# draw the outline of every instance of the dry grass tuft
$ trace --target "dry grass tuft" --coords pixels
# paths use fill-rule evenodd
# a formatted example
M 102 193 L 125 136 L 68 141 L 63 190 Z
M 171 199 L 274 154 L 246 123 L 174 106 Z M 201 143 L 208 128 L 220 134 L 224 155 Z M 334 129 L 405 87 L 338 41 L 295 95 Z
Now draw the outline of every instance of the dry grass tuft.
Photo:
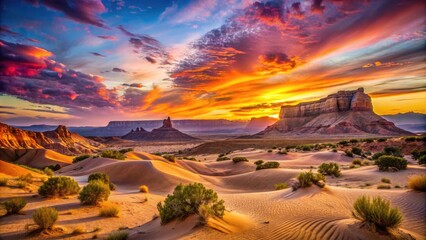
M 142 186 L 139 186 L 139 191 L 143 193 L 149 193 L 149 189 L 148 186 L 144 185 L 140 185 Z
M 103 203 L 101 208 L 99 211 L 99 216 L 104 217 L 118 217 L 120 212 L 121 211 L 119 206 L 116 204 L 111 203 L 107 202 L 108 203 Z
M 407 186 L 411 189 L 418 191 L 422 191 L 425 192 L 426 190 L 426 175 L 412 175 L 414 176 L 410 176 L 408 180 L 408 184 Z

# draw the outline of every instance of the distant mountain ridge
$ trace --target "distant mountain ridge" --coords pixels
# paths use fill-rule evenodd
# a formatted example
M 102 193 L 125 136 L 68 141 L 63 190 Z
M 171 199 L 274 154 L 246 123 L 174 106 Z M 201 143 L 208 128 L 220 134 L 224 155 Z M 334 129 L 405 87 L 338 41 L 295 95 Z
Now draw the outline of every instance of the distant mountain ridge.
M 101 144 L 71 132 L 63 125 L 59 125 L 55 130 L 42 132 L 36 132 L 24 130 L 1 123 L 0 124 L 0 148 L 19 149 L 41 149 L 39 148 L 51 149 L 64 154 L 69 154 L 91 153 L 97 151 Z
M 405 113 L 401 113 L 389 115 L 382 115 L 382 117 L 389 121 L 393 122 L 397 126 L 408 131 L 415 132 L 426 132 L 426 114 L 413 112 L 407 112 Z

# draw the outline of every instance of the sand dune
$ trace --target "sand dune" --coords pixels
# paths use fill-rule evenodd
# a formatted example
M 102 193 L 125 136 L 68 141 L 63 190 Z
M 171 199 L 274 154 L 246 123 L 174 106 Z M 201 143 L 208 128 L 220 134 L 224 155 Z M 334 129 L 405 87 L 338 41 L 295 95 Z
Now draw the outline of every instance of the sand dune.
M 132 151 L 125 154 L 126 156 L 126 160 L 163 160 L 165 159 L 160 156 L 155 155 L 144 152 L 136 152 Z
M 15 150 L 7 149 L 0 149 L 0 159 L 10 162 L 14 162 L 36 168 L 44 168 L 45 166 L 58 164 L 61 166 L 65 166 L 71 164 L 73 157 L 64 155 L 56 152 L 52 150 L 42 149 L 19 149 Z
M 39 174 L 24 168 L 7 162 L 3 161 L 0 160 L 0 176 L 3 175 L 4 175 L 7 177 L 16 177 L 24 175 L 30 174 L 34 177 L 41 177 L 44 175 Z

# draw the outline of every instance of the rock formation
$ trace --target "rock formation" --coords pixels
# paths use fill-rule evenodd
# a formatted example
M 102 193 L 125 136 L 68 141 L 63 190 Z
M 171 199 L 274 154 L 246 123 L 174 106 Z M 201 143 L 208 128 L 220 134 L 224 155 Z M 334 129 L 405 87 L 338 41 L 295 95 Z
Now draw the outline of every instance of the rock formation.
M 97 151 L 101 144 L 81 136 L 75 133 L 71 133 L 65 126 L 61 125 L 52 131 L 40 132 L 36 132 L 23 130 L 0 123 L 0 148 L 19 149 L 25 149 L 42 148 L 51 149 L 64 154 L 72 154 L 89 153 Z
M 246 126 L 244 130 L 249 133 L 256 133 L 275 123 L 278 120 L 275 118 L 269 117 L 267 116 L 263 116 L 265 117 L 254 118 L 256 117 L 251 118 L 251 119 Z
M 341 91 L 316 101 L 302 103 L 292 106 L 282 106 L 279 116 L 279 120 L 273 125 L 268 127 L 263 131 L 255 135 L 259 137 L 289 136 L 302 135 L 344 135 L 348 134 L 355 135 L 386 135 L 390 136 L 399 135 L 411 135 L 411 133 L 396 127 L 393 123 L 386 120 L 374 113 L 370 97 L 364 93 L 363 87 L 353 91 Z
M 191 141 L 198 139 L 187 134 L 181 132 L 173 127 L 170 117 L 167 118 L 163 120 L 163 124 L 161 127 L 154 129 L 150 132 L 145 131 L 143 128 L 137 128 L 136 131 L 132 129 L 130 132 L 121 138 L 129 140 L 148 141 Z

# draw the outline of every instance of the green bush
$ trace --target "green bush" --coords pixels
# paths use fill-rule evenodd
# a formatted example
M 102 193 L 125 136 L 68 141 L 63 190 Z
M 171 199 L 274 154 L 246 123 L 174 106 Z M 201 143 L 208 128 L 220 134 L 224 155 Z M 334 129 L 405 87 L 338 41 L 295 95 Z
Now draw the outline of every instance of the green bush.
M 73 179 L 69 177 L 61 176 L 57 176 L 59 177 L 51 177 L 46 181 L 40 187 L 38 191 L 39 195 L 46 197 L 61 197 L 76 194 L 79 192 L 80 188 L 77 182 Z
M 184 185 L 180 184 L 175 187 L 173 194 L 167 196 L 163 204 L 160 202 L 156 205 L 159 212 L 162 224 L 165 224 L 175 219 L 183 219 L 192 214 L 196 214 L 200 215 L 200 209 L 203 210 L 202 214 L 204 219 L 211 215 L 219 217 L 223 217 L 225 208 L 223 200 L 219 200 L 216 192 L 210 189 L 206 189 L 201 183 L 191 183 L 193 184 Z
M 258 165 L 257 164 L 256 170 L 259 170 L 273 168 L 279 168 L 280 164 L 279 162 L 266 162 L 266 163 Z
M 362 150 L 360 148 L 356 147 L 352 147 L 351 151 L 353 154 L 360 155 L 362 154 Z
M 4 202 L 3 204 L 6 210 L 7 214 L 16 214 L 20 212 L 26 205 L 27 203 L 25 199 L 21 197 L 15 197 L 17 198 L 12 198 Z
M 248 159 L 244 157 L 236 157 L 232 158 L 232 160 L 234 163 L 243 162 L 248 162 Z
M 378 152 L 374 154 L 373 154 L 372 158 L 373 160 L 377 160 L 378 158 L 382 156 L 387 155 L 386 153 L 382 152 Z
M 353 157 L 353 153 L 351 151 L 347 150 L 345 150 L 345 155 L 349 157 Z
M 163 155 L 162 157 L 169 161 L 170 162 L 176 162 L 176 158 L 175 155 Z
M 320 173 L 313 173 L 311 169 L 310 171 L 300 173 L 297 177 L 298 182 L 299 180 L 300 187 L 304 188 L 309 187 L 313 184 L 315 184 L 321 187 L 323 187 L 323 185 L 319 183 L 320 181 L 325 182 L 325 176 Z
M 123 160 L 127 157 L 124 154 L 119 151 L 110 149 L 109 150 L 105 150 L 101 152 L 101 157 L 108 158 L 116 159 L 121 160 Z
M 278 184 L 274 184 L 274 189 L 276 190 L 280 190 L 285 189 L 289 187 L 287 183 L 276 183 Z
M 54 164 L 56 165 L 49 165 L 44 168 L 49 168 L 54 171 L 60 170 L 61 168 L 62 167 L 58 164 Z
M 78 197 L 81 202 L 81 204 L 86 205 L 96 205 L 103 201 L 107 201 L 110 194 L 110 190 L 109 185 L 99 180 L 95 180 L 90 182 L 84 187 L 80 193 L 79 197 Z
M 350 139 L 350 143 L 358 143 L 358 140 L 356 139 Z
M 407 142 L 412 142 L 416 141 L 416 137 L 412 136 L 410 137 L 406 137 L 405 140 Z
M 124 154 L 128 152 L 134 151 L 134 149 L 132 148 L 127 148 L 119 150 L 120 153 Z
M 408 180 L 408 184 L 407 184 L 409 188 L 414 190 L 421 191 L 425 192 L 426 190 L 426 175 L 412 175 L 414 176 L 410 176 Z
M 303 145 L 301 148 L 302 151 L 311 151 L 312 149 L 313 148 L 309 145 Z
M 33 214 L 33 219 L 36 224 L 42 229 L 52 229 L 52 228 L 57 220 L 58 216 L 58 212 L 55 208 L 51 207 L 42 207 L 40 208 L 35 210 Z
M 362 165 L 362 163 L 361 159 L 357 158 L 356 158 L 352 160 L 352 164 L 357 165 Z
M 108 235 L 105 239 L 108 240 L 125 240 L 129 238 L 129 233 L 126 231 L 115 231 Z
M 370 197 L 361 196 L 355 201 L 354 206 L 352 213 L 355 218 L 362 221 L 365 224 L 369 225 L 374 226 L 379 229 L 387 231 L 390 228 L 394 228 L 400 225 L 402 221 L 403 217 L 398 208 L 392 208 L 389 201 L 385 200 L 380 197 L 368 198 Z
M 421 155 L 423 156 L 419 157 L 418 162 L 418 164 L 422 165 L 426 164 L 426 155 Z
M 274 150 L 270 149 L 266 151 L 269 153 L 272 153 L 273 151 Z
M 264 161 L 262 160 L 258 160 L 253 163 L 256 165 L 260 165 L 264 163 Z
M 324 175 L 328 175 L 332 176 L 337 177 L 341 176 L 341 174 L 339 166 L 337 163 L 322 163 L 319 167 L 318 172 Z
M 92 156 L 90 155 L 84 154 L 86 155 L 82 155 L 74 157 L 72 163 L 76 163 L 84 160 Z
M 98 180 L 101 181 L 106 184 L 109 185 L 110 190 L 115 190 L 116 188 L 116 186 L 110 181 L 109 176 L 105 173 L 91 173 L 88 178 L 88 182 L 94 181 Z
M 379 157 L 380 158 L 375 161 L 376 166 L 377 164 L 379 168 L 379 170 L 384 171 L 390 170 L 388 169 L 391 168 L 398 170 L 401 170 L 406 169 L 408 161 L 404 159 L 404 158 L 386 155 L 383 156 Z
M 374 142 L 374 139 L 368 138 L 369 139 L 364 139 L 363 142 L 371 143 Z
M 401 149 L 397 147 L 388 146 L 384 148 L 384 152 L 386 155 L 390 155 L 400 157 L 402 157 L 401 153 Z
M 48 176 L 54 176 L 54 172 L 51 168 L 45 167 L 44 169 L 44 173 Z
M 231 160 L 229 157 L 223 156 L 222 157 L 218 157 L 216 161 L 222 161 Z
M 343 140 L 343 141 L 338 142 L 339 145 L 346 146 L 348 145 L 348 141 Z
M 381 142 L 385 142 L 388 140 L 385 138 L 380 138 L 376 141 Z
M 426 155 L 426 151 L 422 151 L 414 150 L 415 151 L 411 151 L 413 152 L 411 153 L 414 160 L 419 160 L 420 157 Z

